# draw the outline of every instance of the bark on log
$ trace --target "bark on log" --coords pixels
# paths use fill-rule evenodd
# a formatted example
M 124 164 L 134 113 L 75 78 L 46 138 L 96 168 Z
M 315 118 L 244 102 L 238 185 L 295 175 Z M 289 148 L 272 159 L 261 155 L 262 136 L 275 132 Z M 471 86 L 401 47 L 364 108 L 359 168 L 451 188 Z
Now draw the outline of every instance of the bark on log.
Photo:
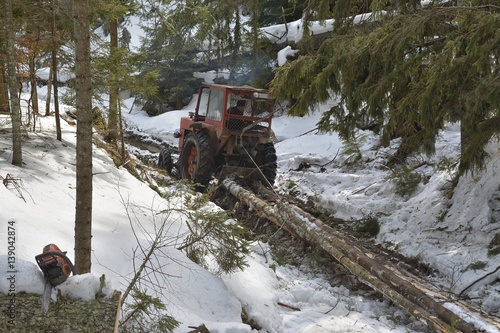
M 441 304 L 435 301 L 411 283 L 395 273 L 400 270 L 395 266 L 388 263 L 382 264 L 376 260 L 374 255 L 368 253 L 349 240 L 339 235 L 332 229 L 319 220 L 311 216 L 296 206 L 284 203 L 277 200 L 275 204 L 270 204 L 260 199 L 256 195 L 240 186 L 232 180 L 225 179 L 222 184 L 230 193 L 254 210 L 261 216 L 266 218 L 280 227 L 284 227 L 300 237 L 319 246 L 355 275 L 374 289 L 417 318 L 425 320 L 428 326 L 441 332 L 448 332 L 451 327 L 465 333 L 478 332 L 473 326 L 461 320 L 458 315 L 447 309 Z

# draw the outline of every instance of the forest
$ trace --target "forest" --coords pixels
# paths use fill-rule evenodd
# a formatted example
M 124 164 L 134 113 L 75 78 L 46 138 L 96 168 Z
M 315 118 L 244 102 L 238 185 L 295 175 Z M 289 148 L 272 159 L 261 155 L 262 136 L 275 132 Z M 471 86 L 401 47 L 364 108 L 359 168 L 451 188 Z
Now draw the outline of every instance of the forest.
M 323 113 L 318 126 L 322 132 L 337 132 L 345 142 L 353 142 L 356 129 L 370 130 L 380 135 L 382 147 L 397 137 L 402 141 L 391 163 L 400 164 L 411 154 L 417 152 L 432 154 L 439 131 L 447 123 L 459 123 L 461 136 L 460 174 L 482 169 L 486 156 L 485 145 L 500 133 L 500 7 L 497 0 L 450 1 L 314 0 L 303 1 L 213 0 L 168 1 L 98 0 L 2 0 L 0 44 L 0 112 L 10 114 L 12 120 L 13 146 L 12 164 L 22 166 L 22 131 L 36 126 L 36 118 L 55 112 L 57 123 L 59 98 L 77 109 L 77 179 L 76 234 L 83 236 L 76 238 L 76 265 L 81 273 L 89 271 L 92 193 L 91 153 L 92 119 L 104 92 L 107 98 L 105 137 L 109 143 L 119 145 L 121 132 L 122 93 L 131 94 L 150 116 L 182 108 L 196 91 L 201 81 L 192 73 L 212 71 L 217 74 L 217 82 L 266 88 L 278 99 L 290 101 L 290 114 L 301 116 L 313 112 L 315 106 L 335 96 L 342 102 Z M 263 28 L 277 24 L 286 24 L 302 19 L 302 38 L 296 42 L 270 38 Z M 139 17 L 144 34 L 138 46 L 131 45 L 131 34 L 126 24 L 131 17 Z M 39 110 L 36 87 L 41 84 L 51 86 L 46 105 L 54 104 L 54 110 Z M 29 115 L 22 118 L 20 112 L 20 90 L 24 82 L 30 87 Z M 310 25 L 314 22 L 321 24 L 333 19 L 333 29 L 318 35 L 311 34 Z M 281 67 L 276 63 L 277 53 L 288 45 L 296 52 Z M 71 80 L 63 82 L 57 77 L 61 69 L 68 69 L 72 74 Z M 37 74 L 38 69 L 49 67 L 49 79 L 42 81 Z M 60 84 L 69 85 L 72 94 L 58 95 Z

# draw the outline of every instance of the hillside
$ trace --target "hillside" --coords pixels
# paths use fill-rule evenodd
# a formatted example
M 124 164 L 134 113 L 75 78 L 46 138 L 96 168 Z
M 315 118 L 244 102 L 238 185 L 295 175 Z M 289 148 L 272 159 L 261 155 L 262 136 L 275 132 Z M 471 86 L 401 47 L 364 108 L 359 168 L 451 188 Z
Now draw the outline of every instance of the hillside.
M 170 194 L 167 201 L 122 168 L 116 168 L 103 150 L 95 148 L 94 155 L 93 270 L 82 289 L 82 279 L 71 278 L 59 289 L 77 297 L 92 297 L 98 277 L 105 273 L 110 289 L 124 290 L 142 257 L 138 244 L 147 246 L 160 225 L 166 221 L 165 250 L 158 262 L 161 271 L 157 276 L 163 287 L 155 290 L 146 280 L 141 287 L 151 290 L 167 304 L 166 312 L 183 323 L 175 332 L 187 332 L 187 326 L 207 325 L 212 332 L 251 332 L 250 326 L 241 323 L 240 308 L 244 307 L 249 316 L 263 328 L 258 332 L 341 332 L 340 327 L 356 332 L 426 332 L 425 327 L 383 301 L 374 299 L 364 291 L 350 291 L 341 285 L 332 285 L 320 271 L 308 271 L 307 266 L 296 267 L 278 264 L 269 253 L 269 245 L 257 242 L 248 258 L 249 267 L 244 271 L 218 277 L 188 260 L 183 253 L 175 250 L 186 232 L 185 217 L 173 212 L 180 207 L 186 208 L 187 192 L 181 192 L 167 180 L 164 192 Z M 490 144 L 491 159 L 485 171 L 461 178 L 450 199 L 450 178 L 454 168 L 437 168 L 440 161 L 457 160 L 458 129 L 451 125 L 443 132 L 437 155 L 431 159 L 415 156 L 416 170 L 423 178 L 412 195 L 401 197 L 394 193 L 395 183 L 389 180 L 391 172 L 383 167 L 387 150 L 376 147 L 376 138 L 366 134 L 365 144 L 359 148 L 362 158 L 355 164 L 346 164 L 350 155 L 335 135 L 323 135 L 312 131 L 318 118 L 293 118 L 282 116 L 274 120 L 279 167 L 276 191 L 312 201 L 327 214 L 350 221 L 356 221 L 370 215 L 377 217 L 381 227 L 377 242 L 430 265 L 438 273 L 429 277 L 437 287 L 457 293 L 500 266 L 498 256 L 488 255 L 489 247 L 498 231 L 499 178 L 494 176 L 499 172 L 498 141 Z M 55 141 L 53 118 L 39 118 L 37 131 L 26 133 L 24 145 L 24 168 L 18 168 L 9 164 L 10 149 L 9 118 L 2 118 L 1 161 L 2 178 L 13 178 L 0 188 L 3 208 L 0 217 L 5 223 L 2 238 L 7 236 L 7 221 L 15 221 L 16 291 L 43 292 L 43 279 L 33 259 L 49 241 L 56 243 L 73 258 L 75 127 L 63 122 L 63 142 Z M 138 109 L 126 116 L 127 128 L 146 137 L 172 143 L 179 116 L 186 114 L 188 109 L 150 118 Z M 499 315 L 498 271 L 468 288 L 466 294 L 475 299 L 485 313 Z M 473 317 L 469 318 L 488 332 L 497 332 L 496 328 Z M 277 305 L 279 301 L 300 308 L 300 313 Z M 6 249 L 2 249 L 2 272 L 7 272 Z M 7 293 L 9 287 L 2 276 L 1 291 Z M 295 172 L 303 161 L 311 167 Z M 217 210 L 211 204 L 202 209 Z M 472 315 L 464 312 L 465 319 Z

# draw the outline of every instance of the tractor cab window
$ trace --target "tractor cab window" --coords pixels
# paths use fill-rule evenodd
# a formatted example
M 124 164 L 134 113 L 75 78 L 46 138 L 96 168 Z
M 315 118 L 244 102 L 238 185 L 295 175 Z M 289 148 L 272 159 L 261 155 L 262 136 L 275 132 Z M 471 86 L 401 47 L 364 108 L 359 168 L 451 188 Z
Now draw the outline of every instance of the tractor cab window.
M 255 94 L 252 96 L 241 96 L 234 94 L 229 94 L 227 109 L 230 114 L 236 114 L 254 117 L 264 117 L 269 116 L 272 111 L 273 105 L 272 100 L 268 98 L 268 95 L 260 93 L 261 94 Z M 238 108 L 238 103 L 242 103 L 242 109 Z
M 199 104 L 198 115 L 201 116 L 206 116 L 208 107 L 209 97 L 210 90 L 207 88 L 206 88 L 202 90 L 199 96 Z
M 210 93 L 208 104 L 207 118 L 210 119 L 217 121 L 220 121 L 222 117 L 222 107 L 224 94 L 223 91 L 217 90 L 211 90 Z
M 225 109 L 227 109 L 229 114 L 246 115 L 247 115 L 252 111 L 249 111 L 250 107 L 250 101 L 246 99 L 245 98 L 234 94 L 230 94 L 228 98 L 228 104 Z

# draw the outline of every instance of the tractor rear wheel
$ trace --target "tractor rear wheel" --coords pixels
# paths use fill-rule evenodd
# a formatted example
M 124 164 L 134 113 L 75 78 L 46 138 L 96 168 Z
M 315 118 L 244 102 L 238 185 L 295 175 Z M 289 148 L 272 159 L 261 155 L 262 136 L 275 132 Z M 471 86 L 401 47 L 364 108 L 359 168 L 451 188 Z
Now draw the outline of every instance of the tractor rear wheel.
M 210 181 L 215 169 L 214 155 L 214 151 L 211 145 L 209 136 L 205 132 L 199 131 L 190 133 L 185 137 L 179 159 L 179 164 L 180 178 L 188 180 L 203 187 L 206 187 Z
M 263 149 L 261 151 L 261 160 L 260 158 L 261 163 L 259 166 L 263 173 L 265 177 L 271 185 L 275 185 L 274 184 L 276 178 L 277 168 L 277 160 L 276 151 L 273 143 L 270 142 L 263 145 Z

